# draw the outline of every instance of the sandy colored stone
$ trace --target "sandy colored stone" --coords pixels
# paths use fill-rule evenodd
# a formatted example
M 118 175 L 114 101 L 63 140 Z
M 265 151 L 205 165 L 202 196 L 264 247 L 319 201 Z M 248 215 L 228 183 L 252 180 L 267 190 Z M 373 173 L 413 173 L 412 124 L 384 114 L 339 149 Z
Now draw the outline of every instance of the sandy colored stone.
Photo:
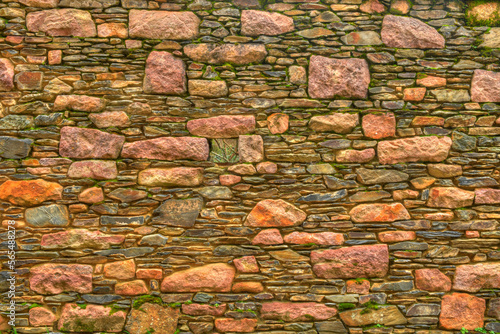
M 419 161 L 440 162 L 446 159 L 452 144 L 451 138 L 447 137 L 441 137 L 432 136 L 428 137 L 413 137 L 388 141 L 380 141 L 377 146 L 377 151 L 380 164 L 393 164 L 401 162 L 417 162 Z
M 100 180 L 111 179 L 115 179 L 118 174 L 117 166 L 115 161 L 107 160 L 88 160 L 84 161 L 77 161 L 71 164 L 68 170 L 68 177 L 73 178 L 90 178 Z
M 473 204 L 474 198 L 475 195 L 473 191 L 469 191 L 454 187 L 435 187 L 430 189 L 429 198 L 427 202 L 427 206 L 433 207 L 452 208 L 458 208 L 470 206 Z
M 189 80 L 188 87 L 190 95 L 197 96 L 212 98 L 225 96 L 228 94 L 228 90 L 226 82 L 222 80 Z
M 245 222 L 245 226 L 258 227 L 275 227 L 296 226 L 302 223 L 306 219 L 307 215 L 301 210 L 300 210 L 293 205 L 280 199 L 276 200 L 271 199 L 267 199 L 259 202 L 252 210 L 247 217 Z
M 156 186 L 173 187 L 179 186 L 182 187 L 191 187 L 200 185 L 203 180 L 203 168 L 177 167 L 173 168 L 156 168 L 146 169 L 140 172 L 138 176 L 138 183 L 142 185 L 156 187 Z
M 426 75 L 424 78 L 421 78 L 417 79 L 417 85 L 420 85 L 429 88 L 433 88 L 446 86 L 447 81 L 446 78 L 437 77 L 433 76 Z
M 488 29 L 486 33 L 482 35 L 482 38 L 483 42 L 480 46 L 480 47 L 487 48 L 500 48 L 500 28 L 498 27 L 490 27 L 492 28 Z
M 187 91 L 186 87 L 187 83 L 185 68 L 184 62 L 180 58 L 174 57 L 171 53 L 164 51 L 152 51 L 149 55 L 146 61 L 145 76 L 144 75 L 143 88 L 145 93 L 152 94 L 181 95 Z
M 62 307 L 61 315 L 58 324 L 58 329 L 71 332 L 122 332 L 126 318 L 126 313 L 123 311 L 118 311 L 110 314 L 110 308 L 106 306 L 88 304 L 85 308 L 79 307 L 78 304 L 68 303 Z
M 344 150 L 337 152 L 336 157 L 336 161 L 340 163 L 366 163 L 374 159 L 376 154 L 374 149 L 371 148 L 363 150 Z
M 500 189 L 486 188 L 478 188 L 480 189 L 475 189 L 475 204 L 499 204 L 500 202 Z
M 47 326 L 51 327 L 53 324 L 57 319 L 56 315 L 49 310 L 43 307 L 37 307 L 29 309 L 29 322 L 31 326 L 39 327 L 42 326 Z
M 150 10 L 142 10 L 132 9 L 129 13 L 129 34 L 131 38 L 159 39 L 182 40 L 188 40 L 196 38 L 199 33 L 200 20 L 192 11 L 182 11 L 176 12 L 172 11 Z
M 239 136 L 238 145 L 239 162 L 261 162 L 264 158 L 264 145 L 262 137 L 259 135 L 248 135 L 246 136 Z
M 19 2 L 25 5 L 30 7 L 47 8 L 54 8 L 58 6 L 59 0 L 19 0 Z
M 132 280 L 134 281 L 121 282 L 116 284 L 115 287 L 115 294 L 125 296 L 132 296 L 143 295 L 148 293 L 148 289 L 145 282 L 142 280 Z
M 69 8 L 65 8 L 63 9 L 54 9 L 37 11 L 28 13 L 26 17 L 26 21 L 27 29 L 32 32 L 44 32 L 50 36 L 65 36 L 88 37 L 94 37 L 97 33 L 96 27 L 91 15 L 90 12 L 82 10 Z
M 380 139 L 395 136 L 396 126 L 396 121 L 393 113 L 386 113 L 382 114 L 368 114 L 362 117 L 362 124 L 363 132 L 365 136 L 373 139 Z
M 125 112 L 121 111 L 115 111 L 117 112 L 112 112 L 94 113 L 89 115 L 89 119 L 99 128 L 103 128 L 114 127 L 122 128 L 127 127 L 131 125 L 131 123 L 128 116 Z
M 96 187 L 93 187 L 86 189 L 79 194 L 78 196 L 78 200 L 83 203 L 92 204 L 104 201 L 104 194 L 102 190 L 102 188 Z
M 143 334 L 152 329 L 155 333 L 174 334 L 176 330 L 179 316 L 179 308 L 164 307 L 160 305 L 151 303 L 145 303 L 138 309 L 132 309 L 127 319 L 127 322 L 125 326 L 126 331 L 131 334 Z
M 103 159 L 117 159 L 125 139 L 125 136 L 116 135 L 93 129 L 80 128 L 67 126 L 61 129 L 61 136 L 59 146 L 59 154 L 64 157 L 82 159 L 88 158 Z
M 235 266 L 238 271 L 238 272 L 247 273 L 256 273 L 260 271 L 255 257 L 253 256 L 244 256 L 244 257 L 236 259 L 233 260 Z
M 386 46 L 398 48 L 413 48 L 420 49 L 445 48 L 445 40 L 441 34 L 436 29 L 417 19 L 408 17 L 389 15 L 385 15 L 383 21 L 381 33 L 382 40 Z
M 172 160 L 181 160 L 185 159 L 199 161 L 203 161 L 208 160 L 209 154 L 209 145 L 207 139 L 203 138 L 189 137 L 162 137 L 153 139 L 137 141 L 124 144 L 121 154 L 122 157 L 127 158 L 141 159 Z
M 384 231 L 386 232 L 382 232 L 378 233 L 378 237 L 381 242 L 386 243 L 390 243 L 406 241 L 412 240 L 416 239 L 416 235 L 415 232 L 411 231 Z
M 285 114 L 279 113 L 272 113 L 267 119 L 267 125 L 269 129 L 269 131 L 273 134 L 278 134 L 283 133 L 287 131 L 289 126 L 289 116 Z
M 271 36 L 283 34 L 294 30 L 294 22 L 291 17 L 278 13 L 254 10 L 243 10 L 241 17 L 241 32 L 243 35 L 252 36 L 267 35 Z
M 184 53 L 190 58 L 195 61 L 204 63 L 221 65 L 219 64 L 230 63 L 236 65 L 244 65 L 252 63 L 261 63 L 267 54 L 266 47 L 262 44 L 247 44 L 244 43 L 240 44 L 190 44 L 184 47 Z
M 242 318 L 244 319 L 221 318 L 217 318 L 219 319 L 215 319 L 215 326 L 217 330 L 224 333 L 227 332 L 249 333 L 254 332 L 258 320 L 256 319 Z
M 462 168 L 460 165 L 438 164 L 428 164 L 427 166 L 429 174 L 432 176 L 439 178 L 448 178 L 462 175 Z
M 357 309 L 345 311 L 340 313 L 340 317 L 344 323 L 348 326 L 358 327 L 370 325 L 374 324 L 378 324 L 386 326 L 403 325 L 407 323 L 407 320 L 404 316 L 399 310 L 397 306 L 393 305 L 389 306 L 382 306 L 375 310 L 371 310 L 368 312 L 363 312 L 363 309 Z
M 187 129 L 192 135 L 210 138 L 232 138 L 237 137 L 240 135 L 248 134 L 254 132 L 256 124 L 254 116 L 215 116 L 217 117 L 193 119 L 187 122 Z
M 54 111 L 60 111 L 69 110 L 89 112 L 97 112 L 102 111 L 105 107 L 105 102 L 103 99 L 95 97 L 84 95 L 58 95 L 54 103 Z
M 320 132 L 330 131 L 343 134 L 350 133 L 359 123 L 359 117 L 357 113 L 352 114 L 348 113 L 335 113 L 330 115 L 320 116 L 313 116 L 309 122 L 309 126 L 312 130 Z
M 266 302 L 262 304 L 261 314 L 262 318 L 266 319 L 283 320 L 287 322 L 306 321 L 310 321 L 311 319 L 318 320 L 326 320 L 336 315 L 337 311 L 335 308 L 329 307 L 323 304 L 311 302 L 302 303 L 282 302 Z
M 136 267 L 135 262 L 132 258 L 130 260 L 110 262 L 105 264 L 103 271 L 104 277 L 108 278 L 112 278 L 122 280 L 133 279 L 135 276 Z
M 223 263 L 215 263 L 213 264 L 208 264 L 200 267 L 196 267 L 181 271 L 176 272 L 164 278 L 163 282 L 161 284 L 161 292 L 173 292 L 177 293 L 182 292 L 230 292 L 235 273 L 234 267 Z
M 98 36 L 99 37 L 106 38 L 111 37 L 115 37 L 124 39 L 128 37 L 128 29 L 126 24 L 124 23 L 105 23 L 97 26 Z
M 402 204 L 398 203 L 392 203 L 388 204 L 362 204 L 358 205 L 352 209 L 349 213 L 351 218 L 354 222 L 392 222 L 400 220 L 406 220 L 411 218 L 407 210 Z

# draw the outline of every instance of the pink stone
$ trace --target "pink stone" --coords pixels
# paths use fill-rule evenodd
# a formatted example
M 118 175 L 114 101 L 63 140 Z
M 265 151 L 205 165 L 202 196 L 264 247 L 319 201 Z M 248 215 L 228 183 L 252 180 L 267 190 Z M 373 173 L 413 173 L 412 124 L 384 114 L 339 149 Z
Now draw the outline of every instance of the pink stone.
M 5 58 L 0 58 L 0 91 L 9 91 L 13 89 L 14 87 L 14 66 L 10 60 Z
M 345 113 L 335 113 L 330 115 L 320 116 L 316 116 L 312 117 L 309 123 L 309 127 L 313 130 L 318 132 L 331 131 L 338 133 L 344 134 L 349 133 L 359 124 L 359 117 L 357 113 L 353 114 Z
M 361 204 L 356 206 L 349 212 L 351 219 L 355 222 L 392 222 L 400 220 L 406 220 L 411 218 L 407 210 L 402 204 L 398 203 L 391 203 L 389 204 Z
M 298 244 L 309 244 L 313 243 L 319 245 L 334 245 L 338 246 L 344 244 L 344 239 L 343 234 L 339 233 L 327 232 L 314 233 L 300 232 L 292 232 L 284 237 L 284 241 L 287 243 Z
M 190 58 L 195 61 L 204 63 L 221 65 L 227 62 L 236 65 L 246 65 L 252 63 L 261 63 L 267 54 L 265 45 L 261 44 L 251 44 L 253 43 L 239 44 L 225 43 L 223 44 L 189 44 L 184 47 L 184 53 Z
M 71 229 L 66 231 L 46 234 L 42 235 L 41 243 L 42 249 L 61 249 L 66 248 L 79 249 L 84 248 L 103 249 L 107 249 L 114 245 L 119 245 L 123 243 L 126 237 L 122 235 L 115 235 L 105 234 L 99 231 L 91 231 L 84 229 Z
M 230 175 L 230 174 L 228 175 L 220 175 L 219 178 L 220 184 L 223 186 L 230 186 L 235 184 L 241 181 L 241 176 L 234 175 Z
M 79 194 L 78 196 L 78 200 L 83 203 L 92 204 L 104 201 L 104 195 L 102 189 L 103 188 L 96 187 L 93 187 L 86 189 Z
M 223 318 L 215 319 L 215 326 L 217 330 L 224 333 L 227 332 L 240 332 L 249 333 L 254 332 L 255 328 L 257 325 L 257 319 L 253 319 L 245 318 L 241 319 Z
M 132 9 L 129 13 L 129 34 L 131 38 L 159 39 L 178 40 L 189 40 L 197 37 L 199 33 L 199 28 L 200 20 L 192 11 L 181 11 L 177 12 L 169 11 L 164 11 L 140 10 Z
M 105 277 L 123 280 L 131 279 L 135 277 L 136 267 L 134 260 L 130 258 L 130 260 L 119 261 L 108 263 L 104 265 L 104 270 L 103 272 Z
M 239 158 L 240 162 L 259 162 L 263 160 L 264 156 L 264 146 L 262 137 L 259 135 L 240 135 L 238 142 L 238 150 Z
M 256 169 L 258 173 L 263 174 L 273 174 L 277 172 L 277 164 L 270 162 L 263 162 L 258 164 L 257 163 Z
M 439 48 L 445 48 L 445 40 L 442 35 L 439 34 L 436 29 L 417 19 L 408 17 L 390 15 L 386 15 L 383 21 L 381 33 L 382 40 L 388 47 L 405 48 L 416 48 L 420 49 Z
M 451 290 L 451 280 L 438 269 L 416 269 L 415 272 L 415 284 L 417 289 L 434 292 L 445 292 Z
M 58 325 L 59 330 L 62 330 L 70 332 L 88 332 L 89 327 L 96 332 L 122 332 L 125 322 L 127 314 L 124 311 L 110 312 L 110 308 L 106 306 L 87 304 L 85 308 L 79 307 L 78 304 L 68 303 L 63 306 Z
M 95 25 L 91 15 L 88 11 L 66 8 L 68 9 L 56 9 L 36 11 L 28 13 L 26 17 L 26 23 L 28 31 L 35 32 L 44 32 L 50 36 L 65 36 L 88 37 L 95 37 L 97 32 Z
M 382 164 L 393 164 L 401 162 L 419 162 L 421 161 L 440 162 L 446 159 L 452 144 L 452 140 L 448 137 L 428 136 L 430 137 L 413 137 L 388 141 L 382 141 L 378 143 L 377 149 L 379 161 Z
M 58 6 L 59 0 L 20 0 L 19 2 L 25 5 L 30 7 L 49 8 L 54 8 Z
M 481 289 L 496 289 L 500 288 L 500 263 L 480 263 L 482 264 L 468 265 L 459 265 L 456 269 L 453 287 L 454 290 L 464 291 L 476 293 Z
M 139 295 L 146 294 L 148 293 L 148 289 L 144 281 L 142 280 L 133 280 L 135 281 L 131 281 L 119 283 L 118 282 L 115 286 L 115 294 L 119 295 L 128 296 L 135 296 Z
M 233 138 L 242 135 L 254 132 L 256 124 L 254 116 L 218 116 L 216 117 L 195 119 L 187 122 L 187 129 L 192 135 L 209 138 Z
M 106 23 L 98 25 L 97 29 L 98 33 L 98 37 L 106 38 L 111 37 L 115 37 L 119 38 L 124 39 L 128 37 L 128 31 L 127 27 L 125 23 Z
M 368 114 L 362 117 L 362 125 L 363 131 L 365 136 L 374 139 L 378 139 L 395 136 L 396 128 L 396 121 L 393 113 L 386 113 L 382 114 Z
M 442 296 L 441 311 L 439 321 L 441 327 L 447 330 L 460 330 L 464 328 L 468 330 L 474 330 L 477 328 L 482 328 L 484 324 L 484 313 L 486 310 L 486 303 L 484 299 L 463 293 L 452 293 L 454 294 Z
M 233 261 L 235 266 L 238 271 L 238 272 L 245 273 L 256 273 L 260 271 L 256 260 L 254 256 L 246 256 L 241 258 L 235 259 Z
M 29 321 L 31 326 L 39 327 L 40 326 L 47 326 L 51 327 L 53 324 L 57 319 L 55 315 L 49 310 L 45 308 L 41 307 L 34 307 L 36 308 L 31 308 L 29 311 Z
M 370 75 L 367 62 L 363 59 L 351 58 L 339 59 L 341 58 L 329 58 L 321 56 L 311 56 L 309 67 L 309 88 L 308 86 L 309 95 L 313 98 L 322 98 L 327 99 L 336 97 L 353 98 L 363 99 L 367 98 L 368 88 L 370 81 Z
M 296 226 L 302 223 L 306 219 L 307 215 L 301 210 L 300 210 L 293 205 L 286 202 L 280 199 L 277 200 L 267 199 L 259 202 L 252 210 L 246 218 L 245 226 L 258 227 L 277 227 Z
M 187 90 L 186 86 L 187 82 L 184 62 L 180 59 L 175 57 L 170 53 L 165 51 L 152 51 L 149 55 L 146 61 L 146 66 L 143 87 L 145 93 L 150 94 L 156 94 L 177 95 L 185 93 Z
M 500 72 L 496 72 L 484 70 L 476 69 L 473 74 L 471 86 L 471 100 L 474 102 L 500 102 Z
M 312 319 L 317 320 L 326 320 L 336 315 L 338 311 L 334 308 L 329 307 L 323 304 L 311 302 L 300 303 L 284 302 L 269 302 L 262 304 L 261 314 L 262 318 L 266 319 L 283 320 L 288 322 L 309 321 Z
M 62 198 L 63 187 L 57 183 L 47 181 L 41 179 L 29 180 L 16 181 L 8 180 L 0 185 L 0 200 L 7 201 L 15 205 L 29 207 L 40 204 L 46 201 L 59 200 Z
M 241 32 L 243 35 L 252 36 L 267 35 L 271 36 L 283 34 L 294 30 L 294 22 L 292 18 L 278 13 L 254 10 L 243 10 L 241 17 Z
M 164 169 L 160 168 L 152 168 L 141 171 L 138 176 L 138 183 L 142 185 L 155 187 L 158 186 L 173 187 L 177 186 L 186 187 L 191 187 L 200 185 L 203 180 L 203 168 L 178 167 L 174 168 L 168 168 Z
M 71 110 L 89 112 L 97 112 L 102 111 L 105 107 L 105 101 L 102 99 L 85 95 L 58 95 L 54 103 L 54 111 L 63 111 L 68 109 Z
M 336 156 L 336 161 L 342 163 L 366 163 L 370 161 L 374 158 L 376 154 L 373 148 L 362 150 L 343 150 L 338 152 Z
M 214 263 L 173 273 L 172 275 L 165 277 L 161 285 L 161 292 L 173 292 L 177 293 L 182 292 L 230 292 L 235 273 L 235 269 L 230 265 L 222 263 Z
M 358 294 L 365 295 L 369 293 L 370 286 L 370 282 L 367 280 L 363 280 L 360 282 L 356 280 L 348 280 L 346 283 L 346 292 L 349 294 Z
M 86 161 L 77 161 L 71 164 L 68 170 L 68 177 L 73 178 L 90 178 L 99 180 L 114 179 L 117 177 L 118 173 L 115 161 L 105 160 L 88 160 Z
M 470 206 L 473 204 L 475 194 L 471 191 L 467 191 L 459 188 L 453 187 L 435 187 L 430 189 L 429 196 L 427 203 L 427 206 L 433 207 L 452 208 L 458 208 Z
M 316 275 L 321 278 L 343 278 L 376 277 L 383 277 L 387 274 L 389 267 L 389 253 L 387 245 L 377 244 L 378 245 L 355 246 L 336 249 L 329 249 L 321 251 L 311 251 L 311 261 L 314 265 L 313 270 Z
M 285 114 L 279 113 L 272 113 L 267 119 L 267 124 L 269 131 L 273 134 L 278 134 L 283 133 L 287 131 L 289 126 L 289 116 Z
M 258 245 L 256 244 L 271 245 L 283 244 L 283 239 L 278 229 L 266 229 L 259 232 L 253 239 L 251 244 Z
M 116 159 L 118 156 L 125 140 L 125 136 L 120 136 L 97 130 L 71 127 L 70 126 L 66 126 L 61 129 L 61 138 L 59 142 L 59 154 L 64 157 L 80 159 L 96 158 L 99 159 Z
M 144 159 L 169 160 L 169 161 L 187 159 L 189 160 L 204 161 L 208 160 L 209 154 L 209 147 L 207 139 L 203 138 L 189 137 L 161 137 L 159 138 L 132 142 L 124 144 L 121 156 L 125 158 Z
M 407 241 L 416 239 L 416 233 L 412 231 L 388 231 L 384 232 L 380 232 L 378 235 L 379 240 L 384 243 L 389 243 Z
M 109 112 L 97 113 L 99 114 L 94 113 L 89 115 L 89 119 L 99 128 L 117 127 L 120 128 L 127 127 L 131 125 L 129 118 L 125 112 L 121 111 L 117 111 L 115 112 Z
M 62 264 L 49 263 L 45 264 L 37 265 L 30 269 L 30 289 L 37 293 L 45 295 L 54 294 L 58 294 L 64 292 L 90 293 L 92 290 L 92 277 L 93 269 L 91 265 L 69 264 Z
M 500 202 L 500 189 L 486 188 L 478 188 L 480 189 L 475 189 L 475 203 L 478 204 L 499 204 Z
M 360 6 L 360 10 L 363 12 L 372 14 L 375 13 L 381 13 L 385 11 L 385 6 L 382 4 L 377 0 L 368 0 Z
M 195 303 L 191 304 L 182 304 L 182 313 L 193 316 L 201 316 L 205 315 L 218 316 L 222 316 L 225 312 L 227 308 L 227 304 L 221 304 L 217 306 L 213 306 L 205 304 L 198 304 Z

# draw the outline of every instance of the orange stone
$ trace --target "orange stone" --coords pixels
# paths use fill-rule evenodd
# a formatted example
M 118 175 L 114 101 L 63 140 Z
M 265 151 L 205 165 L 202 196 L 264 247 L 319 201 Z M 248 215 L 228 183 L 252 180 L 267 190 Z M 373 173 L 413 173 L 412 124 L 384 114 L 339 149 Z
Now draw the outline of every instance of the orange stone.
M 399 220 L 406 220 L 411 218 L 407 210 L 402 204 L 398 203 L 392 203 L 390 204 L 361 204 L 353 208 L 350 212 L 351 219 L 355 222 L 393 222 Z
M 162 277 L 162 269 L 138 269 L 136 272 L 136 277 L 142 279 L 161 279 Z
M 446 86 L 447 82 L 446 78 L 437 77 L 433 76 L 426 76 L 426 77 L 419 79 L 417 79 L 417 84 L 423 86 L 430 88 L 432 88 Z
M 289 116 L 285 114 L 281 113 L 275 113 L 270 115 L 267 119 L 267 123 L 269 131 L 273 134 L 278 134 L 283 133 L 287 131 L 289 126 Z
M 263 285 L 259 282 L 239 282 L 234 284 L 232 288 L 232 292 L 238 293 L 242 292 L 255 293 L 259 293 L 264 291 L 264 289 Z
M 40 179 L 33 180 L 13 181 L 9 180 L 0 185 L 0 199 L 16 205 L 29 207 L 37 205 L 50 200 L 58 200 L 62 198 L 63 187 L 56 183 L 50 182 Z
M 215 320 L 215 326 L 218 331 L 223 333 L 228 332 L 242 332 L 249 333 L 254 332 L 255 328 L 257 324 L 257 319 L 253 319 L 245 318 L 241 319 L 223 318 L 219 318 Z
M 416 238 L 416 233 L 412 231 L 389 231 L 385 232 L 380 232 L 378 235 L 379 240 L 384 243 L 389 243 L 405 241 L 411 240 L 415 240 Z
M 368 114 L 362 117 L 362 125 L 363 131 L 365 136 L 374 139 L 379 139 L 394 136 L 396 131 L 396 121 L 393 113 L 387 113 L 383 114 Z
M 369 293 L 370 286 L 370 282 L 365 279 L 360 281 L 354 280 L 348 280 L 346 284 L 346 292 L 349 294 L 359 294 L 364 295 Z
M 439 126 L 444 126 L 444 122 L 445 122 L 444 118 L 440 117 L 426 116 L 416 116 L 413 120 L 411 124 L 413 126 L 432 126 L 430 125 Z
M 419 269 L 415 271 L 415 282 L 417 289 L 434 292 L 443 292 L 451 290 L 451 280 L 438 269 Z
M 130 296 L 134 296 L 138 295 L 147 294 L 148 293 L 148 289 L 144 281 L 142 280 L 135 280 L 133 281 L 125 282 L 121 283 L 117 283 L 115 286 L 115 293 L 119 295 Z
M 293 205 L 286 202 L 280 199 L 277 200 L 267 199 L 259 202 L 252 210 L 247 217 L 245 224 L 246 226 L 257 227 L 275 227 L 296 226 L 302 223 L 306 219 L 307 215 L 301 210 L 300 210 Z
M 406 88 L 403 93 L 403 97 L 405 101 L 421 101 L 425 98 L 426 88 Z
M 441 306 L 441 313 L 439 318 L 440 326 L 447 330 L 460 330 L 464 328 L 468 330 L 473 330 L 477 328 L 482 328 L 484 324 L 484 313 L 486 310 L 486 304 L 485 300 L 465 293 L 454 293 L 452 294 L 443 296 Z
M 238 272 L 247 273 L 256 273 L 260 271 L 256 260 L 254 256 L 246 256 L 238 259 L 234 259 L 234 264 Z
M 86 189 L 83 191 L 78 196 L 78 200 L 81 202 L 89 204 L 97 203 L 103 201 L 104 201 L 104 195 L 102 189 L 98 187 L 93 187 L 91 188 Z

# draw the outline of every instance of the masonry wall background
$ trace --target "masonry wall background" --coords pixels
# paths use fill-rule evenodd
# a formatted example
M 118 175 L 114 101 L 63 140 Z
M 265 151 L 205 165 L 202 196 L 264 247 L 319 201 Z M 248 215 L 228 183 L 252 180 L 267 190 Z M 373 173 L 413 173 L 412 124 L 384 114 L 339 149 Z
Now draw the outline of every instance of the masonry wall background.
M 8 221 L 14 221 L 17 232 L 17 333 L 77 332 L 170 333 L 258 332 L 267 333 L 437 333 L 479 329 L 500 333 L 500 203 L 499 174 L 500 28 L 466 26 L 464 3 L 452 1 L 317 0 L 273 2 L 237 0 L 227 2 L 115 0 L 4 0 L 0 5 L 0 111 L 0 195 L 2 215 L 2 312 L 8 312 Z M 6 317 L 1 318 L 0 331 L 10 331 Z

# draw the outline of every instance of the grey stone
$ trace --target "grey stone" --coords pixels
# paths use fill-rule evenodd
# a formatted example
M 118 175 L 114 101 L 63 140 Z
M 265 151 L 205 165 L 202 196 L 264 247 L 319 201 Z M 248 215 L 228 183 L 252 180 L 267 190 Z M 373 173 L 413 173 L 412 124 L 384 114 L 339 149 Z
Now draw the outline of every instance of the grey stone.
M 389 183 L 400 182 L 405 181 L 409 179 L 409 175 L 405 173 L 393 170 L 371 169 L 362 168 L 358 168 L 356 171 L 358 181 L 364 184 L 368 184 L 369 185 L 374 184 Z
M 397 282 L 375 283 L 372 285 L 371 290 L 376 292 L 379 291 L 395 291 L 393 292 L 409 291 L 413 289 L 413 281 L 399 281 Z
M 347 196 L 347 194 L 348 194 L 346 189 L 343 189 L 338 191 L 330 193 L 320 193 L 312 194 L 300 197 L 297 201 L 300 202 L 334 202 L 339 200 Z
M 320 143 L 319 145 L 323 147 L 327 147 L 335 150 L 346 149 L 350 147 L 351 143 L 351 141 L 350 140 L 342 139 L 333 139 L 335 140 L 330 140 Z
M 413 304 L 408 310 L 406 315 L 411 317 L 412 316 L 436 316 L 440 314 L 440 312 L 441 308 L 439 304 Z
M 162 246 L 166 244 L 168 240 L 168 237 L 163 236 L 159 234 L 151 234 L 153 235 L 148 235 L 143 237 L 138 244 L 140 246 Z
M 29 128 L 34 127 L 34 120 L 32 116 L 16 115 L 8 115 L 0 119 L 0 130 L 21 130 Z
M 457 178 L 458 184 L 459 186 L 466 187 L 486 187 L 497 186 L 498 182 L 494 179 L 490 177 L 485 176 L 481 177 L 468 177 L 462 176 Z
M 412 250 L 416 251 L 423 250 L 427 250 L 429 246 L 427 243 L 423 243 L 406 241 L 405 242 L 401 242 L 390 245 L 389 244 L 389 249 L 392 250 Z
M 329 189 L 337 190 L 339 189 L 352 188 L 356 188 L 358 185 L 356 181 L 354 180 L 346 180 L 340 179 L 336 177 L 330 176 L 324 176 L 324 179 L 326 184 Z
M 42 206 L 26 209 L 25 215 L 26 223 L 29 225 L 36 227 L 59 226 L 67 226 L 69 223 L 69 213 L 67 208 L 65 205 L 51 204 L 53 205 Z
M 106 216 L 106 215 L 101 217 L 101 224 L 104 225 L 128 226 L 133 226 L 144 225 L 146 220 L 144 216 L 125 217 L 117 216 Z
M 94 304 L 109 304 L 115 302 L 115 301 L 123 299 L 123 298 L 117 295 L 109 294 L 102 294 L 104 295 L 98 294 L 85 294 L 81 296 L 86 302 Z
M 154 212 L 155 217 L 153 219 L 153 223 L 158 224 L 163 224 L 173 226 L 177 226 L 190 227 L 194 226 L 196 220 L 203 206 L 203 200 L 199 198 L 191 198 L 193 199 L 172 200 L 168 200 L 162 203 Z
M 155 249 L 152 247 L 130 247 L 132 248 L 120 249 L 112 249 L 100 251 L 95 252 L 95 254 L 105 256 L 119 255 L 123 255 L 126 258 L 131 258 L 143 256 L 147 254 L 152 253 Z
M 469 136 L 463 133 L 458 131 L 454 131 L 452 134 L 452 138 L 453 142 L 452 145 L 452 149 L 463 152 L 468 151 L 474 150 L 476 148 L 476 144 L 477 140 L 476 137 Z
M 233 198 L 233 194 L 231 190 L 227 187 L 221 186 L 210 186 L 208 187 L 204 187 L 199 189 L 195 189 L 195 191 L 205 198 L 210 199 L 208 200 L 221 199 L 231 199 Z
M 8 159 L 20 159 L 24 158 L 28 156 L 31 149 L 31 145 L 33 144 L 33 139 L 20 139 L 12 137 L 0 136 L 0 157 Z

